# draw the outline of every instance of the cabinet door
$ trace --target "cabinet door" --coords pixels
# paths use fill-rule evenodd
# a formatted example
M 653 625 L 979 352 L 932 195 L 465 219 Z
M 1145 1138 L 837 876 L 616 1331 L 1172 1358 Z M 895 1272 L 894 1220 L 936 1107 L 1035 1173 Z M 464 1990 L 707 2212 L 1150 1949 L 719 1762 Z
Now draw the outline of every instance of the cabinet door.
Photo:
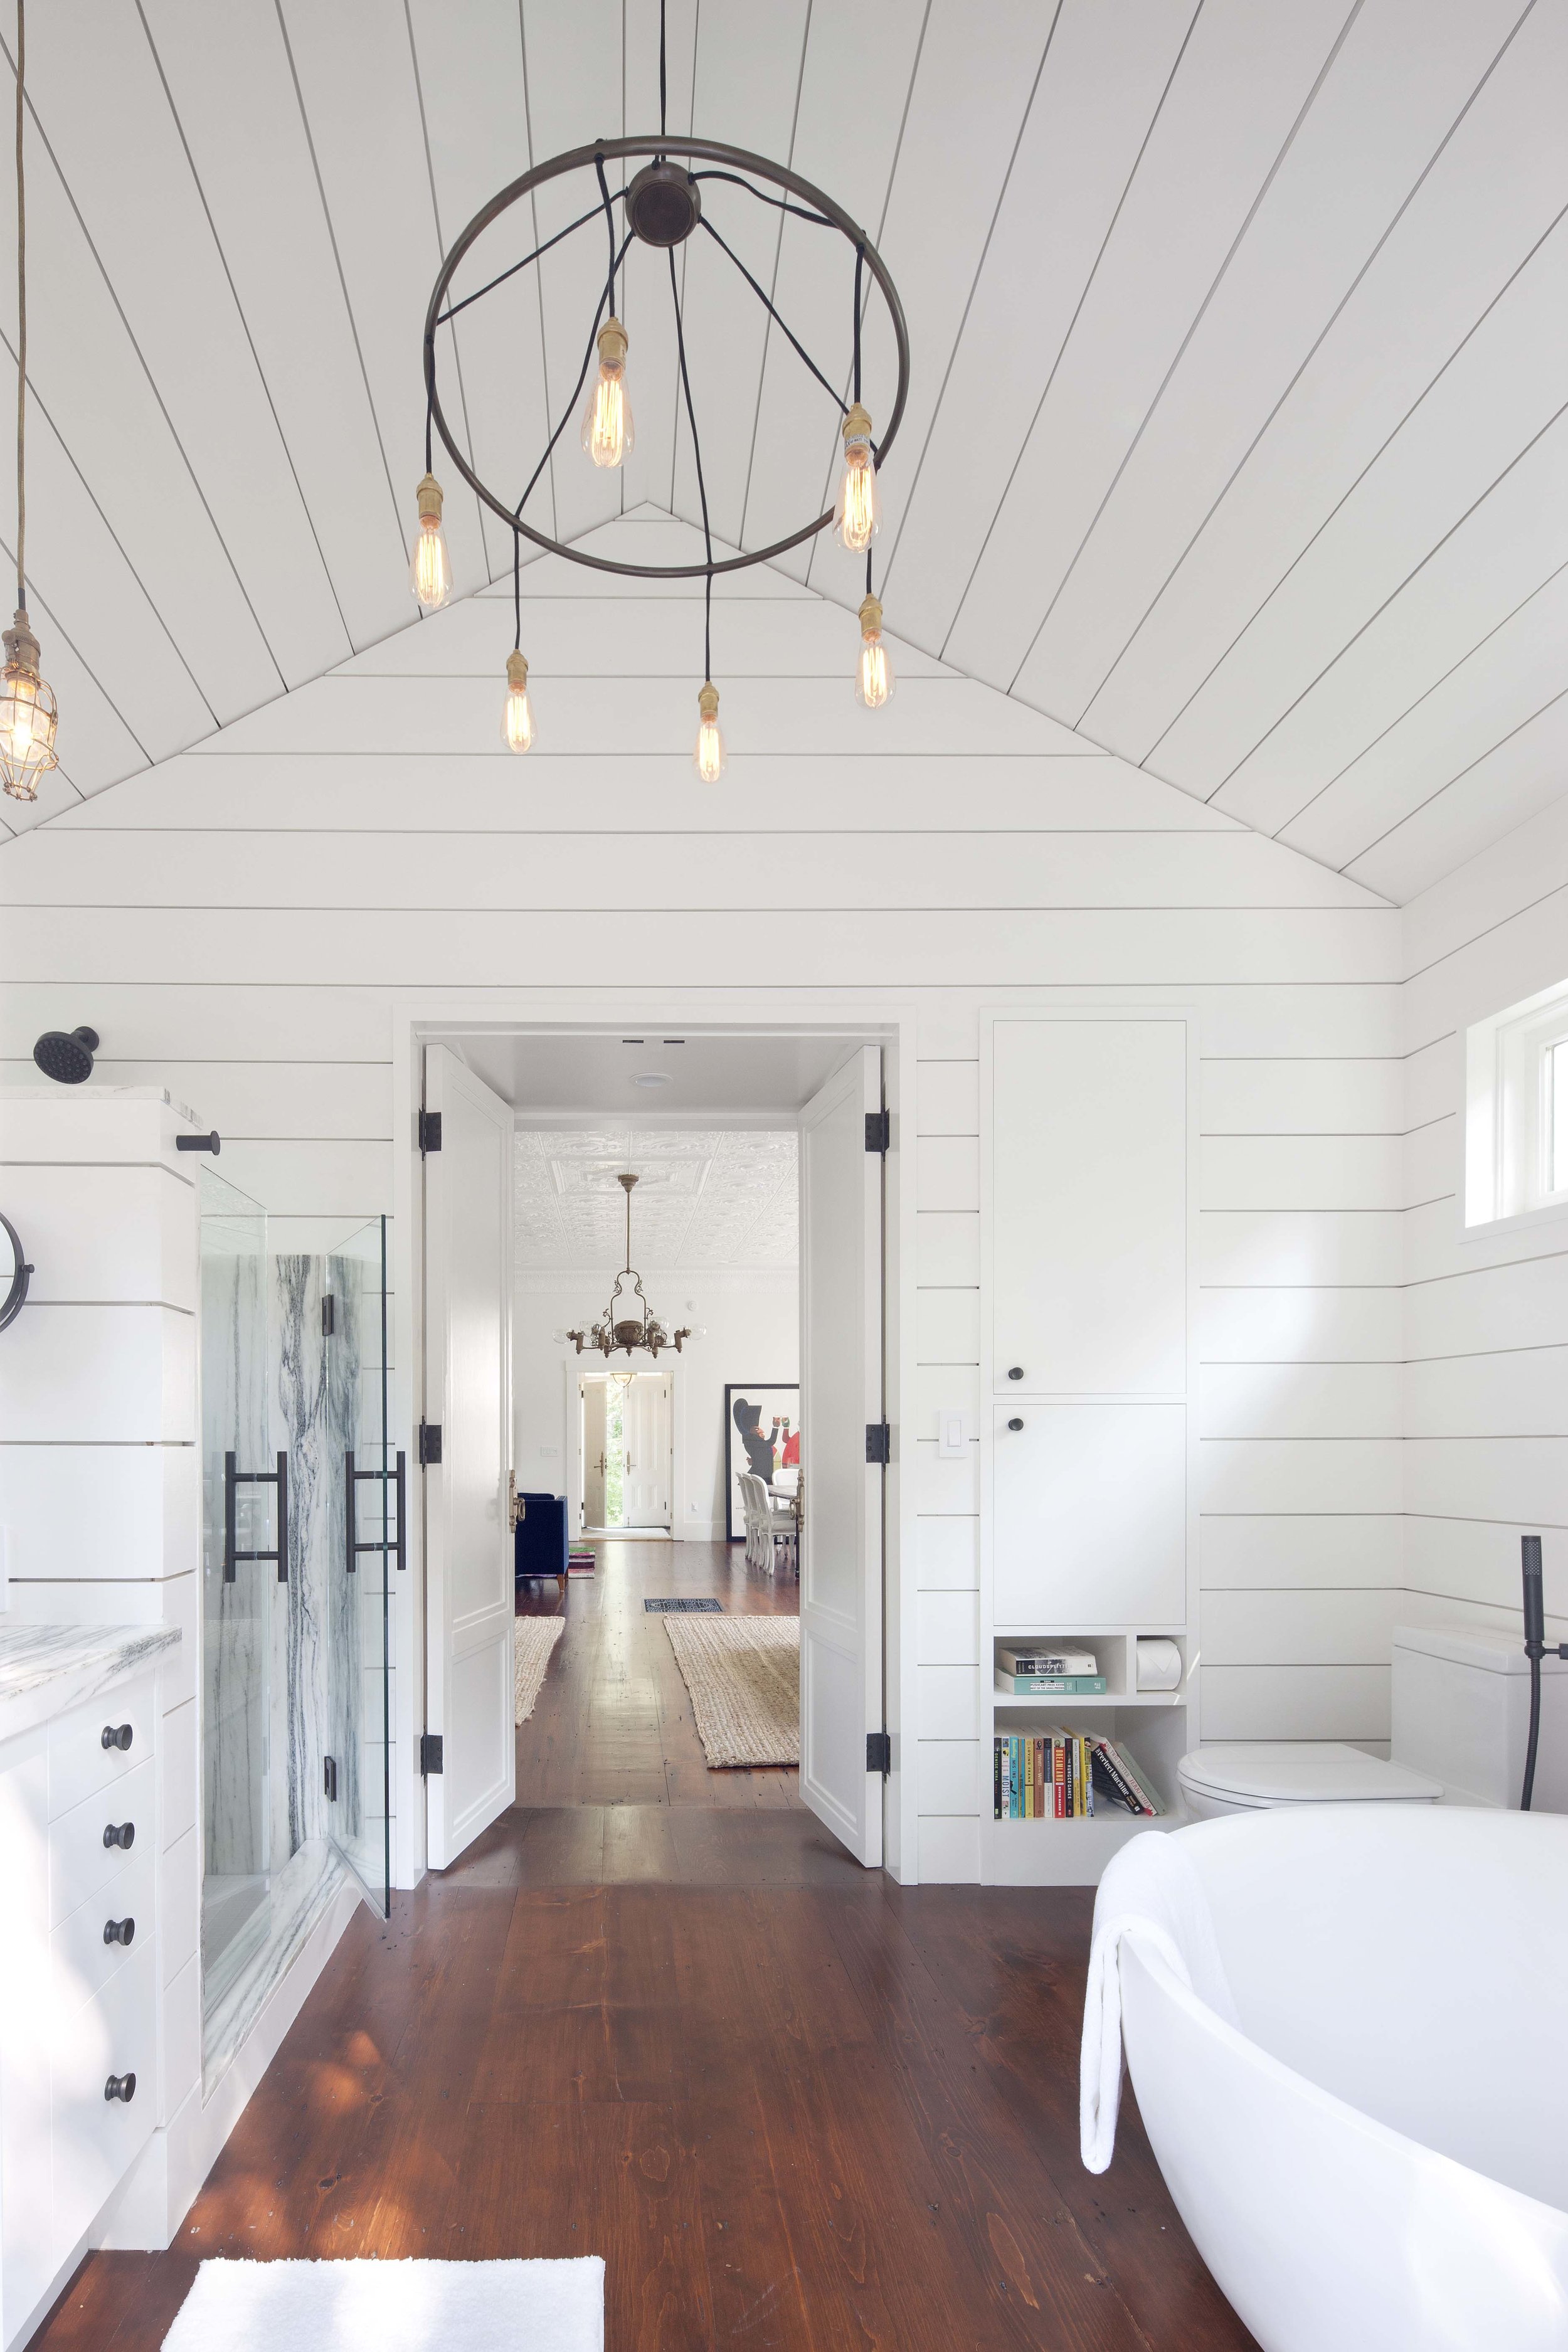
M 1187 1096 L 1185 1022 L 1174 1019 L 1085 1020 L 1038 1018 L 998 1021 L 993 1030 L 991 1150 L 992 1235 L 992 1382 L 997 1395 L 1181 1396 L 1186 1390 L 1187 1245 Z
M 1186 1407 L 1176 1404 L 1032 1404 L 1020 1399 L 1015 1410 L 996 1407 L 994 1432 L 994 1618 L 996 1625 L 1047 1633 L 1078 1626 L 1172 1625 L 1186 1621 Z

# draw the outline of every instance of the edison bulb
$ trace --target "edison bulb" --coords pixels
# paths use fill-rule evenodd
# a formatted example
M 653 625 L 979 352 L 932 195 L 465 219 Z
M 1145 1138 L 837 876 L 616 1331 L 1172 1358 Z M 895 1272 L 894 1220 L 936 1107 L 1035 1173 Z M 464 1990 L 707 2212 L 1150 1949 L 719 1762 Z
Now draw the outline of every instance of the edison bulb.
M 598 467 L 618 468 L 636 446 L 632 414 L 626 389 L 625 366 L 628 340 L 622 323 L 611 316 L 598 333 L 599 365 L 597 381 L 591 391 L 582 417 L 581 446 Z
M 444 605 L 451 594 L 452 580 L 449 557 L 442 526 L 443 492 L 433 476 L 427 473 L 417 488 L 418 530 L 409 573 L 411 590 L 421 606 L 431 611 Z
M 865 552 L 879 527 L 880 508 L 877 469 L 871 447 L 871 421 L 866 410 L 857 402 L 847 414 L 844 423 L 845 465 L 834 509 L 835 531 L 848 551 Z
M 511 753 L 523 754 L 531 749 L 533 741 L 533 718 L 527 687 L 528 665 L 521 651 L 514 650 L 508 657 L 506 670 L 508 685 L 504 706 L 501 731 L 503 740 Z
M 0 782 L 8 796 L 26 803 L 37 801 L 38 778 L 58 764 L 54 746 L 58 718 L 54 695 L 38 672 L 38 648 L 25 611 L 17 610 L 13 628 L 3 633 L 5 660 L 0 681 Z
M 723 774 L 726 762 L 726 747 L 718 721 L 719 698 L 718 691 L 710 681 L 705 683 L 699 695 L 700 722 L 694 755 L 694 771 L 700 782 L 709 784 L 716 783 Z
M 882 635 L 882 605 L 875 596 L 868 593 L 859 609 L 862 641 L 856 678 L 856 698 L 868 709 L 879 709 L 890 698 L 896 683 L 893 668 Z

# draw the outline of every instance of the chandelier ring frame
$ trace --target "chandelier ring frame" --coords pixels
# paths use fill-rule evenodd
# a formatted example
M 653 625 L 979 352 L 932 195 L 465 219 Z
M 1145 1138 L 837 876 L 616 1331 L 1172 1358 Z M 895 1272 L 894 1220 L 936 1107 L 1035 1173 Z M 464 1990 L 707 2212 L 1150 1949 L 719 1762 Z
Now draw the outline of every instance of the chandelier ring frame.
M 879 468 L 893 445 L 907 403 L 910 372 L 909 336 L 901 302 L 889 272 L 871 241 L 836 201 L 793 169 L 747 150 L 712 140 L 663 134 L 605 140 L 567 151 L 532 168 L 494 195 L 463 229 L 443 261 L 427 307 L 423 339 L 424 370 L 430 421 L 458 474 L 473 492 L 514 534 L 584 568 L 631 577 L 656 579 L 711 578 L 767 563 L 817 535 L 834 520 L 834 509 L 765 547 L 725 559 L 679 565 L 657 565 L 611 559 L 558 541 L 528 522 L 492 491 L 465 458 L 447 425 L 437 385 L 436 337 L 456 272 L 478 239 L 504 212 L 550 181 L 604 163 L 675 157 L 739 170 L 812 205 L 848 243 L 882 294 L 893 329 L 898 360 L 897 386 L 887 428 L 875 446 Z

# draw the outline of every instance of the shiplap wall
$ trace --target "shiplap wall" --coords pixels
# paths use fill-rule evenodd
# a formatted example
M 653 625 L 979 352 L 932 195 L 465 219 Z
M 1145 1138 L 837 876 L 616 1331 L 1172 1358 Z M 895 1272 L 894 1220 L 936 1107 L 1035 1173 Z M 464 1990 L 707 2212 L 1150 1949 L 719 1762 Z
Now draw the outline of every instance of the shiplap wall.
M 1413 901 L 1406 910 L 1406 1188 L 1405 1266 L 1405 1567 L 1411 1609 L 1447 1622 L 1483 1622 L 1520 1629 L 1520 1534 L 1541 1531 L 1552 1640 L 1568 1637 L 1568 1212 L 1531 1224 L 1464 1232 L 1461 1197 L 1466 1029 L 1473 1023 L 1568 979 L 1568 802 L 1561 801 Z
M 691 776 L 701 609 L 691 589 L 605 578 L 550 559 L 524 572 L 524 629 L 540 735 L 526 762 L 501 751 L 497 730 L 510 594 L 459 604 L 0 851 L 0 1055 L 19 1067 L 40 1029 L 92 1022 L 108 1079 L 166 1082 L 225 1134 L 224 1171 L 269 1208 L 274 1241 L 392 1207 L 391 996 L 416 988 L 430 1007 L 529 986 L 691 990 L 724 1019 L 741 991 L 786 987 L 845 1003 L 918 1003 L 919 1674 L 902 1730 L 919 1736 L 921 1875 L 966 1878 L 979 1867 L 976 1475 L 934 1454 L 939 1403 L 978 1404 L 976 1060 L 981 1003 L 1181 1002 L 1199 1008 L 1203 1043 L 1204 1587 L 1206 1733 L 1385 1738 L 1388 1627 L 1399 1612 L 1400 917 L 1371 894 L 1016 704 L 901 648 L 896 698 L 875 715 L 852 701 L 853 622 L 781 574 L 748 572 L 721 589 L 712 632 L 731 768 L 716 791 Z M 656 561 L 693 542 L 679 528 L 629 517 L 611 532 Z

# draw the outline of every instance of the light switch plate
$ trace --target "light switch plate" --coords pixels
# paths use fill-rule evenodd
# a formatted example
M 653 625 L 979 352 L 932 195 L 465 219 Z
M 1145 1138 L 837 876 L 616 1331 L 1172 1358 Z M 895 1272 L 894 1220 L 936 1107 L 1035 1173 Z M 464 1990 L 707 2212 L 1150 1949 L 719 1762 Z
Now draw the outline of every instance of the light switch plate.
M 967 1454 L 969 1441 L 966 1418 L 962 1411 L 951 1411 L 939 1409 L 938 1453 L 940 1458 L 961 1459 Z

